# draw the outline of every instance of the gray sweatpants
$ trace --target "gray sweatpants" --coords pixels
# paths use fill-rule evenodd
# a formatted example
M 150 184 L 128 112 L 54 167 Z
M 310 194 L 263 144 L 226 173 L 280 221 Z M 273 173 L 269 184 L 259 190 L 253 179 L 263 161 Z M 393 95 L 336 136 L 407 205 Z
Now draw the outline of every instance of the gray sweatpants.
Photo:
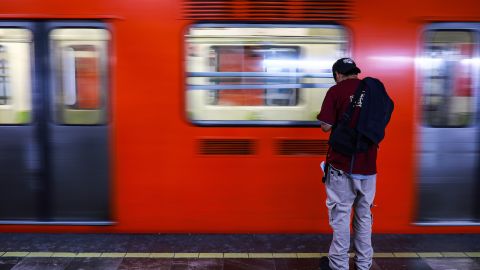
M 364 179 L 356 179 L 350 175 L 338 170 L 331 169 L 325 183 L 327 195 L 326 203 L 329 214 L 329 223 L 333 230 L 333 237 L 329 251 L 330 268 L 337 270 L 349 270 L 348 254 L 350 243 L 350 222 L 352 205 L 355 209 L 353 219 L 355 262 L 357 269 L 362 270 L 370 269 L 372 263 L 373 251 L 371 243 L 372 222 L 371 207 L 375 196 L 376 180 L 376 175 L 371 175 Z

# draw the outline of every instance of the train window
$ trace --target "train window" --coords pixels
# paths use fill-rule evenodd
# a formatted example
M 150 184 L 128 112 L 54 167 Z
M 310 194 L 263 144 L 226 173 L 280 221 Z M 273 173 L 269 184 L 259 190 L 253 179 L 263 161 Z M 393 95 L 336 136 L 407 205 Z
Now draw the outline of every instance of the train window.
M 435 127 L 466 127 L 474 124 L 476 107 L 475 100 L 475 93 L 472 80 L 474 73 L 473 64 L 475 43 L 474 32 L 466 30 L 432 30 L 425 32 L 424 38 L 424 51 L 421 63 L 422 75 L 422 93 L 423 121 L 424 125 Z
M 334 83 L 331 72 L 331 66 L 336 59 L 346 55 L 347 43 L 345 31 L 340 27 L 327 25 L 323 26 L 277 25 L 234 25 L 200 24 L 189 27 L 185 37 L 186 43 L 187 114 L 191 121 L 197 124 L 230 125 L 276 125 L 317 124 L 316 117 L 328 88 Z
M 53 30 L 50 34 L 51 44 L 53 55 L 53 66 L 56 73 L 55 78 L 54 96 L 55 100 L 55 121 L 60 124 L 83 125 L 87 125 L 102 124 L 106 123 L 107 117 L 108 57 L 108 46 L 109 34 L 107 30 L 103 29 L 72 29 L 63 28 Z
M 0 124 L 28 124 L 31 120 L 31 54 L 32 35 L 30 30 L 18 28 L 0 28 Z

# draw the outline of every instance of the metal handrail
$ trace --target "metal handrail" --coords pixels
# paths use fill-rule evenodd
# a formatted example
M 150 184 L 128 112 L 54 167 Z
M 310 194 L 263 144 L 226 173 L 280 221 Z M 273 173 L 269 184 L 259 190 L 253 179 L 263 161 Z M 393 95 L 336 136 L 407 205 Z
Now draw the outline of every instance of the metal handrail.
M 233 84 L 211 85 L 195 85 L 187 84 L 187 90 L 240 90 L 271 89 L 300 88 L 329 88 L 334 84 L 326 84 L 304 83 L 297 83 L 295 84 L 239 84 L 231 85 Z
M 298 78 L 333 78 L 332 73 L 308 73 L 286 72 L 188 72 L 186 77 L 240 77 L 244 78 L 259 77 L 277 77 Z

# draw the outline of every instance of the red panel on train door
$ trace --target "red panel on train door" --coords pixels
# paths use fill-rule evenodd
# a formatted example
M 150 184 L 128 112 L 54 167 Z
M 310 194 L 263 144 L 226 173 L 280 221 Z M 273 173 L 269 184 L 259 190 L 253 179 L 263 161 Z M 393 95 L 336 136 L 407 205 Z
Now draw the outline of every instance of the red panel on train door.
M 99 87 L 100 83 L 98 61 L 98 57 L 96 57 L 96 50 L 94 46 L 90 45 L 77 45 L 72 47 L 76 51 L 75 64 L 76 73 L 75 71 L 77 95 L 77 102 L 76 107 L 79 109 L 96 109 L 100 107 L 100 100 L 101 100 Z
M 464 61 L 459 61 L 456 68 L 458 72 L 455 76 L 454 81 L 454 96 L 472 97 L 472 71 L 473 73 L 472 66 L 468 61 L 469 59 L 473 59 L 473 45 L 475 44 L 469 43 L 465 43 L 463 44 L 458 44 L 456 49 L 456 53 L 458 53 L 460 57 L 464 59 Z

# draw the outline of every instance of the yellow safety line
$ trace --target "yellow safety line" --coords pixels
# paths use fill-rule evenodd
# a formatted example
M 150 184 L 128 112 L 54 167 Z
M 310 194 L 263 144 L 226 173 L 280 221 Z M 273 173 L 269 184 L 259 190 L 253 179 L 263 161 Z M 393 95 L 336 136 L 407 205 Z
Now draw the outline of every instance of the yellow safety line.
M 208 258 L 212 259 L 233 258 L 239 259 L 254 258 L 268 259 L 281 258 L 296 258 L 300 259 L 313 258 L 320 258 L 329 254 L 325 253 L 242 253 L 185 253 L 140 253 L 130 252 L 126 253 L 108 252 L 82 252 L 78 253 L 66 252 L 29 252 L 21 251 L 1 252 L 0 250 L 0 257 L 73 257 L 82 258 L 90 257 L 113 258 L 197 258 L 204 259 Z M 382 252 L 374 253 L 374 258 L 457 258 L 461 257 L 465 258 L 469 257 L 474 258 L 480 258 L 480 252 L 475 252 L 470 252 L 387 252 Z M 348 255 L 352 256 L 355 254 L 351 253 Z

